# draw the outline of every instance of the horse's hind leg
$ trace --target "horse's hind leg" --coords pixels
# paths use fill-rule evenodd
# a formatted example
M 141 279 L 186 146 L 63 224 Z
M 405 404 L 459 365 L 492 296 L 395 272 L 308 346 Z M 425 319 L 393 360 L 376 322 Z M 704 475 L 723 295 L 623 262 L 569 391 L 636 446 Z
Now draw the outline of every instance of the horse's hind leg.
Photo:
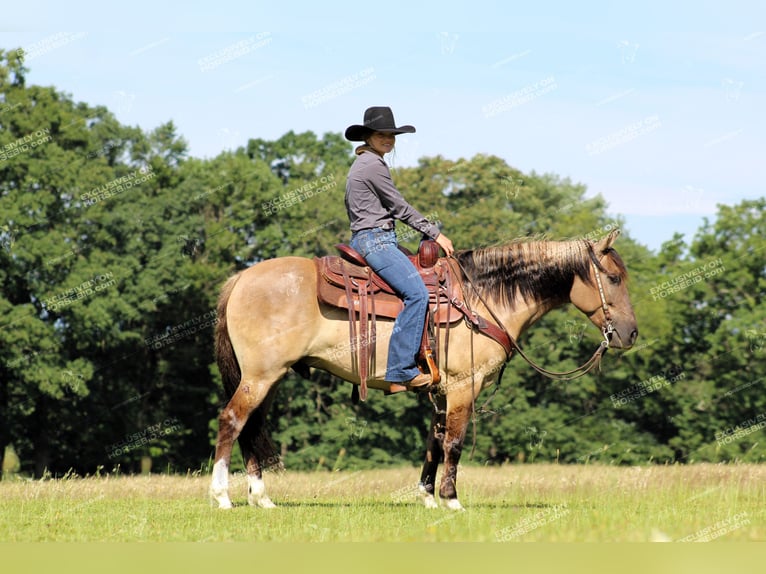
M 248 487 L 248 504 L 263 508 L 275 508 L 275 504 L 271 500 L 266 493 L 262 474 L 263 470 L 272 467 L 281 467 L 281 459 L 271 438 L 266 422 L 266 418 L 278 387 L 274 385 L 271 389 L 262 404 L 250 417 L 239 437 L 239 442 L 243 457 L 247 475 Z
M 419 496 L 427 508 L 437 508 L 438 506 L 434 496 L 436 476 L 439 463 L 443 456 L 442 444 L 445 426 L 445 419 L 446 399 L 444 395 L 437 395 L 434 402 L 434 410 L 426 444 L 426 455 L 419 484 Z
M 252 413 L 262 405 L 275 382 L 283 376 L 283 371 L 279 376 L 265 379 L 272 381 L 267 383 L 261 382 L 255 383 L 252 378 L 243 377 L 234 394 L 219 416 L 219 426 L 212 480 L 210 490 L 211 495 L 217 502 L 220 508 L 232 508 L 228 492 L 228 478 L 232 448 L 235 440 L 239 437 Z

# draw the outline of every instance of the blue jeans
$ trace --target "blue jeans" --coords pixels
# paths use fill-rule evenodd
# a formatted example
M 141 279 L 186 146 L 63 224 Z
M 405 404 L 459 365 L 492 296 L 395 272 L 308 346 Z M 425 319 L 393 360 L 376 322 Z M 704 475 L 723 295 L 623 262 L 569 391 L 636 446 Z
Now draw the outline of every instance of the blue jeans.
M 392 287 L 404 303 L 404 309 L 400 312 L 395 321 L 389 347 L 386 375 L 386 381 L 393 382 L 407 382 L 421 373 L 416 365 L 416 358 L 420 348 L 429 300 L 428 292 L 417 270 L 407 256 L 398 249 L 395 231 L 377 228 L 358 231 L 352 234 L 350 245 L 364 256 L 369 266 Z

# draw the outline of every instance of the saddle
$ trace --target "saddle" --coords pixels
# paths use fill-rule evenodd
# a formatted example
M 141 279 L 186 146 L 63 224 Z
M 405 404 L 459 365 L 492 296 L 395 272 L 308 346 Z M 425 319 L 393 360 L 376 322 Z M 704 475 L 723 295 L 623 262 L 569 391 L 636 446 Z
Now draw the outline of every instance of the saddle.
M 403 308 L 403 303 L 394 290 L 368 266 L 362 255 L 348 245 L 338 244 L 337 248 L 341 256 L 327 256 L 314 259 L 317 272 L 317 295 L 319 301 L 331 306 L 348 310 L 350 347 L 352 358 L 352 367 L 360 374 L 360 388 L 354 387 L 352 399 L 366 400 L 368 374 L 374 366 L 377 317 L 395 319 Z M 434 240 L 423 240 L 415 256 L 402 247 L 419 273 L 429 293 L 428 313 L 417 363 L 422 372 L 431 374 L 434 386 L 440 382 L 437 353 L 440 327 L 464 318 L 465 314 L 454 302 L 463 299 L 459 274 L 448 259 L 438 257 L 439 247 Z M 406 390 L 404 386 L 392 384 L 388 393 Z M 357 335 L 357 318 L 359 326 Z

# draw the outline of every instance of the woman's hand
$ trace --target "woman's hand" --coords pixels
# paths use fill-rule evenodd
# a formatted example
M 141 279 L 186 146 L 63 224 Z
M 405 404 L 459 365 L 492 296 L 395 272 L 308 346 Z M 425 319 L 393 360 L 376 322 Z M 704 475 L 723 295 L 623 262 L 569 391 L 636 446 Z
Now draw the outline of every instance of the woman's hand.
M 454 248 L 451 240 L 442 233 L 435 239 L 435 240 L 439 246 L 443 249 L 447 256 L 451 256 L 454 252 Z

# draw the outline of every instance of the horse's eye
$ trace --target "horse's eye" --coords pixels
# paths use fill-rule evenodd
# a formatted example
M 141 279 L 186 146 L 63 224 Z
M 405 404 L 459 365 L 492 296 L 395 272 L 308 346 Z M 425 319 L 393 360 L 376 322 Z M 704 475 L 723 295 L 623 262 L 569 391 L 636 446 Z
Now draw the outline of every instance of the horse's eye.
M 608 275 L 608 278 L 610 282 L 614 285 L 618 285 L 621 283 L 621 279 L 619 275 Z

